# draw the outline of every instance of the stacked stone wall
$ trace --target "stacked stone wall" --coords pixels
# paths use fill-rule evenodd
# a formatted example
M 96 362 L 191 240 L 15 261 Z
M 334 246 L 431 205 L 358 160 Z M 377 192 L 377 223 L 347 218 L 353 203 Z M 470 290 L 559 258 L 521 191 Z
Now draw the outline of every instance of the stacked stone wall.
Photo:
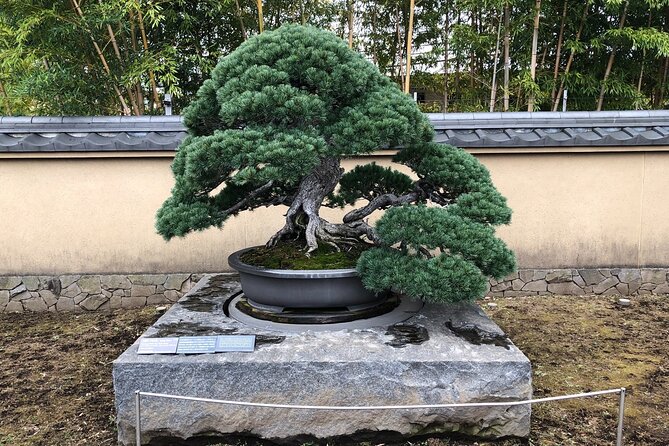
M 175 273 L 176 274 L 86 275 L 39 276 L 0 276 L 0 313 L 49 311 L 56 312 L 80 312 L 126 308 L 139 308 L 149 305 L 169 304 L 177 301 L 201 278 L 203 274 Z M 489 297 L 509 297 L 539 295 L 611 295 L 628 296 L 669 294 L 669 268 L 598 268 L 594 269 L 523 269 L 499 281 L 491 279 Z
M 500 281 L 491 280 L 489 296 L 496 297 L 509 297 L 535 295 L 618 295 L 625 296 L 648 295 L 654 294 L 659 295 L 669 294 L 668 268 L 597 268 L 595 269 L 523 269 Z
M 50 276 L 0 276 L 0 312 L 39 312 L 43 311 L 62 312 L 79 312 L 125 308 L 137 308 L 157 304 L 173 303 L 183 296 L 203 275 L 186 273 L 184 274 L 74 275 Z

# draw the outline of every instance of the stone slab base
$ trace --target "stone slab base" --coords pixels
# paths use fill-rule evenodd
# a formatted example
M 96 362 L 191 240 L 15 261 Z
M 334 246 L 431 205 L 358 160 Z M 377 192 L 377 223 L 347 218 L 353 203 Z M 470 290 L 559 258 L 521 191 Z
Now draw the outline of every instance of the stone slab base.
M 39 312 L 43 311 L 60 312 L 79 312 L 125 308 L 138 308 L 150 305 L 176 302 L 180 298 L 201 278 L 202 274 L 175 273 L 171 274 L 122 274 L 108 275 L 90 274 L 47 276 L 0 276 L 0 312 Z
M 257 338 L 256 352 L 191 355 L 137 355 L 138 341 L 114 361 L 113 372 L 119 441 L 125 445 L 134 444 L 135 432 L 134 394 L 137 390 L 197 397 L 256 402 L 310 405 L 404 405 L 521 400 L 532 397 L 530 361 L 477 306 L 471 305 L 426 305 L 422 311 L 407 321 L 387 327 L 323 332 L 287 333 L 250 328 L 226 316 L 225 304 L 240 288 L 233 276 L 207 276 L 141 336 L 149 337 L 228 334 L 255 334 Z M 455 433 L 490 438 L 529 435 L 530 406 L 454 409 L 372 411 L 318 411 L 230 406 L 144 397 L 142 401 L 142 444 L 179 444 L 179 440 L 210 436 L 243 435 L 287 443 L 301 443 L 321 439 L 337 439 L 382 441 L 390 436 L 396 439 L 428 434 Z

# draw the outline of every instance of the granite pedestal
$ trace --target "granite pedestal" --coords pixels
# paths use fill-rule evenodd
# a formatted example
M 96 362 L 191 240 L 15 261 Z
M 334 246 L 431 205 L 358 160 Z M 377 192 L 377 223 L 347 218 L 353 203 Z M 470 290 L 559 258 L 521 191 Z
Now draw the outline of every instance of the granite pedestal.
M 140 391 L 240 401 L 308 405 L 405 405 L 523 400 L 531 397 L 531 370 L 529 360 L 476 305 L 427 305 L 407 321 L 389 326 L 334 331 L 291 333 L 249 327 L 227 316 L 225 305 L 240 290 L 235 276 L 207 276 L 141 336 L 150 337 L 237 334 L 255 334 L 257 340 L 256 351 L 194 355 L 137 355 L 139 340 L 114 361 L 113 370 L 119 442 L 125 445 L 135 444 L 135 391 Z M 320 440 L 380 441 L 446 433 L 455 433 L 488 438 L 529 435 L 530 406 L 413 410 L 359 411 L 321 411 L 230 406 L 144 397 L 142 401 L 142 444 L 178 444 L 183 439 L 195 440 L 211 436 L 240 435 L 260 438 L 281 443 L 301 443 Z

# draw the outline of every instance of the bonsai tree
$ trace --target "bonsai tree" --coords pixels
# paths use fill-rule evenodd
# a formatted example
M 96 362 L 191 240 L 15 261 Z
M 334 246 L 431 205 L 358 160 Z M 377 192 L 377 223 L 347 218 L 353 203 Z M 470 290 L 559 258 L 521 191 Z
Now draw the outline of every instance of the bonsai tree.
M 514 254 L 495 235 L 494 226 L 510 222 L 511 210 L 493 185 L 488 170 L 464 150 L 433 143 L 433 128 L 414 101 L 374 66 L 333 34 L 313 27 L 287 25 L 251 38 L 219 62 L 183 115 L 189 133 L 180 146 L 171 168 L 177 182 L 157 215 L 157 231 L 166 239 L 214 226 L 221 227 L 227 219 L 243 211 L 265 206 L 286 205 L 285 223 L 267 243 L 268 248 L 286 240 L 300 240 L 307 256 L 324 243 L 342 251 L 360 244 L 368 245 L 356 264 L 365 286 L 375 292 L 390 289 L 429 301 L 455 301 L 478 298 L 486 292 L 487 276 L 502 277 L 515 270 Z M 343 158 L 370 153 L 380 148 L 400 148 L 393 160 L 410 168 L 417 178 L 374 164 L 360 165 L 345 174 L 339 163 Z M 322 206 L 333 207 L 358 204 L 337 223 L 325 220 L 319 213 Z M 374 212 L 387 210 L 374 226 L 367 221 Z

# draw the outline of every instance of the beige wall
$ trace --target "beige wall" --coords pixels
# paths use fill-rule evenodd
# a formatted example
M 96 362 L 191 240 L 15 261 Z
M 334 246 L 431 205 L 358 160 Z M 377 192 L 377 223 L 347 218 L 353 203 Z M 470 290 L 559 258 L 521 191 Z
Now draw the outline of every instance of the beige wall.
M 153 227 L 155 212 L 169 194 L 172 182 L 169 156 L 158 154 L 141 156 L 119 153 L 111 156 L 100 154 L 63 155 L 5 155 L 0 158 L 0 275 L 21 274 L 104 273 L 123 272 L 202 272 L 227 270 L 227 255 L 235 249 L 262 243 L 282 225 L 280 208 L 267 208 L 245 213 L 227 222 L 222 231 L 213 229 L 168 242 L 156 235 Z M 521 267 L 669 266 L 669 152 L 638 151 L 630 153 L 583 149 L 570 153 L 548 149 L 541 153 L 513 153 L 491 154 L 489 150 L 472 150 L 491 171 L 496 185 L 508 199 L 514 213 L 513 224 L 500 230 L 500 234 L 516 252 Z M 389 157 L 381 155 L 355 161 L 362 162 L 372 159 L 385 164 Z M 332 218 L 338 213 L 327 210 L 325 216 Z

